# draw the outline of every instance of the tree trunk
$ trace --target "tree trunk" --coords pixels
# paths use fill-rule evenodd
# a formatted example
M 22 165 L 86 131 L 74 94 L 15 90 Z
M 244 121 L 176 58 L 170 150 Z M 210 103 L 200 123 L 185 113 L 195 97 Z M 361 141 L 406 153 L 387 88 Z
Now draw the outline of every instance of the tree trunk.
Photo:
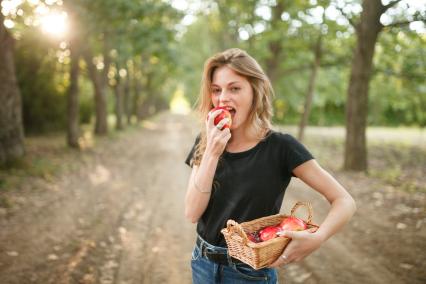
M 269 56 L 266 62 L 267 69 L 266 72 L 273 84 L 275 82 L 278 76 L 278 72 L 279 66 L 282 61 L 282 57 L 281 59 L 283 49 L 282 46 L 282 34 L 285 32 L 281 30 L 280 25 L 282 21 L 281 16 L 285 10 L 284 6 L 284 0 L 277 0 L 276 6 L 272 9 L 271 30 L 275 35 L 273 39 L 269 42 L 268 46 L 269 50 Z
M 100 135 L 104 135 L 108 133 L 107 114 L 106 84 L 106 80 L 102 78 L 104 73 L 98 72 L 96 67 L 92 61 L 93 57 L 90 51 L 86 50 L 85 53 L 85 58 L 88 68 L 89 77 L 91 78 L 94 87 L 95 97 L 95 134 Z M 110 66 L 104 63 L 104 70 Z
M 123 115 L 123 86 L 122 81 L 119 74 L 117 72 L 116 79 L 116 85 L 115 83 L 114 89 L 116 100 L 115 106 L 116 120 L 116 129 L 118 130 L 122 130 L 123 128 L 123 119 L 122 121 Z M 118 66 L 117 69 L 119 70 Z
M 346 141 L 345 146 L 344 169 L 348 170 L 361 171 L 367 170 L 367 159 L 366 134 L 368 107 L 368 95 L 369 83 L 371 75 L 375 45 L 379 34 L 383 27 L 380 21 L 380 17 L 386 10 L 380 0 L 364 0 L 362 5 L 363 9 L 360 21 L 356 28 L 357 40 L 357 44 L 354 53 L 348 90 L 348 96 L 346 106 Z
M 136 74 L 135 73 L 133 85 L 134 89 L 133 103 L 132 108 L 132 113 L 136 118 L 138 123 L 140 122 L 142 118 L 140 116 L 140 106 L 141 106 L 143 102 L 142 89 L 141 76 L 136 76 Z M 141 73 L 137 74 L 140 75 L 140 74 Z
M 80 135 L 79 122 L 79 89 L 78 85 L 79 69 L 79 61 L 80 57 L 79 50 L 79 42 L 75 38 L 70 41 L 70 83 L 68 91 L 68 103 L 67 108 L 68 114 L 67 119 L 67 142 L 70 147 L 75 148 L 79 148 L 78 140 Z
M 307 91 L 305 101 L 303 112 L 299 125 L 299 129 L 298 138 L 302 142 L 304 138 L 304 131 L 308 121 L 311 110 L 312 103 L 313 99 L 316 80 L 319 68 L 321 62 L 322 50 L 322 35 L 321 30 L 316 43 L 314 49 L 314 61 L 312 65 L 311 73 L 310 77 Z
M 131 73 L 130 75 L 130 70 L 128 67 L 127 71 L 127 75 L 125 79 L 124 85 L 124 89 L 123 100 L 124 108 L 123 106 L 125 117 L 126 117 L 127 125 L 130 125 L 131 123 L 131 117 L 130 98 L 130 79 Z
M 146 79 L 145 83 L 143 87 L 143 92 L 145 96 L 141 95 L 139 98 L 137 114 L 138 121 L 140 121 L 146 118 L 155 113 L 154 97 L 152 87 L 151 89 L 152 82 L 152 78 L 153 74 L 151 73 L 147 73 L 146 75 Z
M 4 18 L 3 14 L 0 11 L 0 97 L 0 164 L 4 164 L 10 161 L 12 161 L 24 155 L 24 135 L 22 117 L 22 107 L 20 91 L 17 82 L 15 70 L 13 48 L 14 40 L 3 24 Z

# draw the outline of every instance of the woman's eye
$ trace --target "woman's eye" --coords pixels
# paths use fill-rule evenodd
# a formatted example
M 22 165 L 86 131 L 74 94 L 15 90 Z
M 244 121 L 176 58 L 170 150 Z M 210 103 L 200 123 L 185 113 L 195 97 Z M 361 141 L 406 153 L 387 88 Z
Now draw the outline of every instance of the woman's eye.
M 231 89 L 232 93 L 233 91 L 234 93 L 239 91 L 241 89 L 238 87 L 232 87 Z
M 220 94 L 221 90 L 220 92 L 220 89 L 213 89 L 212 92 L 214 94 Z

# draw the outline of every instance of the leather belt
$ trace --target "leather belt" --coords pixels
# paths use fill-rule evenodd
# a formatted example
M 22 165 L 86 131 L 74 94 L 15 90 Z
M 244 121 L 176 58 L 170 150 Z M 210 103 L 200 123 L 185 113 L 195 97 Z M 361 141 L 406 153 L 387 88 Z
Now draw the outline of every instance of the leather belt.
M 216 263 L 229 266 L 228 265 L 230 264 L 228 260 L 228 254 L 225 252 L 216 252 L 212 251 L 209 247 L 204 245 L 205 241 L 204 242 L 198 237 L 197 236 L 196 244 L 197 246 L 200 250 L 201 256 L 202 256 Z M 239 260 L 232 257 L 229 257 L 232 263 L 237 264 L 244 263 Z

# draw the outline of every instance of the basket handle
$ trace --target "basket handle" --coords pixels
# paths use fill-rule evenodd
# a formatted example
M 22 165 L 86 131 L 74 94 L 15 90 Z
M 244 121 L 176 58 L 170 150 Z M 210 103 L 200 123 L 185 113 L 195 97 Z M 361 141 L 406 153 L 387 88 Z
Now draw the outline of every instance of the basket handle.
M 227 230 L 231 233 L 236 233 L 241 236 L 243 240 L 243 244 L 246 245 L 248 241 L 247 235 L 243 229 L 240 224 L 235 221 L 230 219 L 230 220 L 227 221 Z
M 299 207 L 303 206 L 307 208 L 308 213 L 308 217 L 307 222 L 311 224 L 313 212 L 312 206 L 310 202 L 304 202 L 300 201 L 296 203 L 291 210 L 291 216 L 295 217 L 294 216 L 295 212 Z

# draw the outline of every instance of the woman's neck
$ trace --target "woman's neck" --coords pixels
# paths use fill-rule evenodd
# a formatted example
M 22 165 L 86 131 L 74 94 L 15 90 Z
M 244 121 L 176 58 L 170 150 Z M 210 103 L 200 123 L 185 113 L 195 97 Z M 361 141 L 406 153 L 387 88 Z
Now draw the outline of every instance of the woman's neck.
M 231 131 L 231 138 L 228 142 L 226 149 L 232 152 L 244 151 L 254 146 L 260 141 L 259 136 L 254 134 L 253 131 L 250 131 L 246 129 L 236 129 Z M 262 137 L 267 133 L 262 133 L 261 137 Z

